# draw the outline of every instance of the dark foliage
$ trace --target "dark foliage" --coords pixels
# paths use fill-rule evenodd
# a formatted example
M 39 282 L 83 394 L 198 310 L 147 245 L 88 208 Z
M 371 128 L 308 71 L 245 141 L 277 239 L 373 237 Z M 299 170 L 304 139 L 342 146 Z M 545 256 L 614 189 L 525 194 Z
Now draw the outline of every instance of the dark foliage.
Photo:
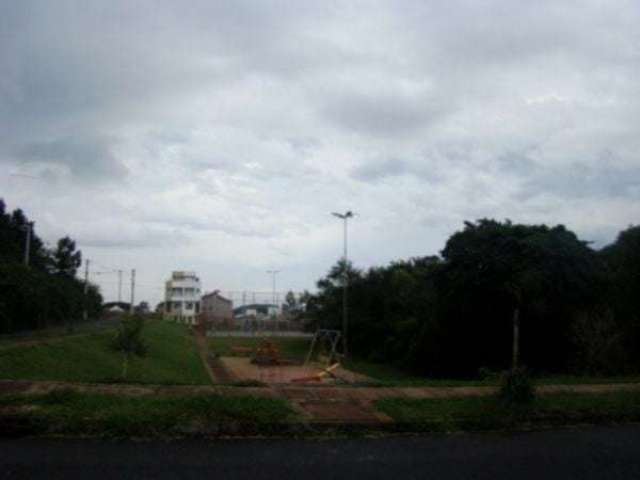
M 616 241 L 611 245 L 602 250 L 601 255 L 607 266 L 611 281 L 608 290 L 608 301 L 613 309 L 616 321 L 620 330 L 622 343 L 625 351 L 628 355 L 626 364 L 636 371 L 640 366 L 640 226 L 632 226 L 620 233 Z
M 575 369 L 586 372 L 593 369 L 621 372 L 622 368 L 638 370 L 640 346 L 639 312 L 640 270 L 640 229 L 631 229 L 622 233 L 616 244 L 599 253 L 563 226 L 523 225 L 484 219 L 474 223 L 468 222 L 447 241 L 441 257 L 415 258 L 362 272 L 339 261 L 318 284 L 318 293 L 306 304 L 318 327 L 339 329 L 341 320 L 343 271 L 347 268 L 349 280 L 350 349 L 355 355 L 368 360 L 389 363 L 417 373 L 435 376 L 475 377 L 480 368 L 501 372 L 510 367 L 513 347 L 513 315 L 517 308 L 520 320 L 520 361 L 536 372 L 557 373 Z M 586 317 L 598 322 L 606 318 L 593 314 L 609 308 L 615 312 L 615 319 L 604 325 L 583 322 Z M 599 343 L 592 336 L 604 331 L 610 338 Z M 630 356 L 635 360 L 629 364 L 623 361 Z
M 146 355 L 148 348 L 142 337 L 142 332 L 144 325 L 144 316 L 137 314 L 125 316 L 121 321 L 118 329 L 111 343 L 111 348 L 123 354 L 123 359 L 122 378 L 126 379 L 130 359 L 135 356 L 142 357 Z
M 499 397 L 506 405 L 520 405 L 530 403 L 535 399 L 535 389 L 529 371 L 524 368 L 516 368 L 504 372 L 501 378 L 500 384 Z
M 29 221 L 22 211 L 18 209 L 10 213 L 5 212 L 5 203 L 0 198 L 0 333 L 9 333 L 61 325 L 71 326 L 81 318 L 85 303 L 84 282 L 74 276 L 81 261 L 81 253 L 75 249 L 75 242 L 67 237 L 61 239 L 53 252 L 46 249 L 33 228 L 31 239 L 29 266 L 24 266 L 25 235 Z M 102 298 L 97 286 L 90 284 L 86 300 L 88 312 L 91 318 L 98 316 L 101 308 Z

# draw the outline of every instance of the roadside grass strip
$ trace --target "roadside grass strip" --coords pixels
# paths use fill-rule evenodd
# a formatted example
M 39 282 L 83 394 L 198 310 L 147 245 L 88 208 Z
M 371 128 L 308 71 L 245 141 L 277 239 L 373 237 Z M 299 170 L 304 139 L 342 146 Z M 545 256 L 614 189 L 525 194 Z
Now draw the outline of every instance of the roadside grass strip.
M 396 422 L 398 429 L 417 432 L 480 431 L 525 429 L 584 424 L 620 423 L 640 421 L 640 391 L 614 391 L 603 393 L 560 393 L 537 396 L 531 404 L 516 406 L 505 406 L 496 396 L 452 398 L 417 399 L 401 398 L 384 398 L 374 402 L 375 408 L 388 415 Z
M 84 435 L 120 438 L 218 434 L 252 434 L 267 433 L 274 428 L 295 418 L 294 412 L 285 400 L 247 396 L 200 395 L 177 397 L 146 397 L 80 393 L 67 390 L 58 390 L 42 395 L 27 395 L 21 394 L 0 396 L 0 430 L 4 434 L 45 434 Z

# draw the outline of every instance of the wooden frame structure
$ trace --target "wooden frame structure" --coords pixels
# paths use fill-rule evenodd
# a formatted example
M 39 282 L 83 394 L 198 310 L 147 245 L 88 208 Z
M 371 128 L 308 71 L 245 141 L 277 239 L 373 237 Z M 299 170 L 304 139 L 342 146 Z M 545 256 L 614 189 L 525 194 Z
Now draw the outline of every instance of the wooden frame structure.
M 337 348 L 342 336 L 341 331 L 337 330 L 322 329 L 318 329 L 314 335 L 308 354 L 305 361 L 305 365 L 310 362 L 314 353 L 314 349 L 323 345 L 327 346 L 329 351 L 329 366 L 336 361 L 338 355 Z

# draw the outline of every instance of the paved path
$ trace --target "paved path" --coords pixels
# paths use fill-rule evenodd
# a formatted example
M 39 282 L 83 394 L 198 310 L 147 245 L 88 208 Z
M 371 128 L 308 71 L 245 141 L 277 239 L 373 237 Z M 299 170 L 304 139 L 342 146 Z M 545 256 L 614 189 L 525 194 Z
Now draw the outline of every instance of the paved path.
M 348 479 L 424 479 L 463 480 L 516 479 L 520 480 L 559 479 L 565 480 L 624 479 L 640 478 L 640 426 L 630 426 L 540 432 L 520 434 L 465 434 L 359 439 L 303 440 L 289 439 L 152 442 L 36 439 L 0 441 L 0 478 L 80 479 L 203 478 L 248 479 L 252 480 L 298 478 L 307 480 Z

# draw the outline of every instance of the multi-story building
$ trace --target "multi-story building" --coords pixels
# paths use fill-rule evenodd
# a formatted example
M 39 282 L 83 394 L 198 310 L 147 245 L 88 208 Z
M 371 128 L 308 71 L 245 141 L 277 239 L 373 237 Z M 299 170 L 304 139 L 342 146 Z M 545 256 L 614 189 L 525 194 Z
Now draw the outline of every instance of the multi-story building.
M 164 317 L 187 323 L 192 325 L 196 323 L 196 316 L 200 310 L 200 281 L 195 272 L 181 271 L 173 271 L 170 279 L 166 281 L 165 292 Z
M 217 290 L 210 293 L 203 295 L 201 299 L 201 313 L 199 318 L 209 326 L 225 326 L 229 327 L 232 326 L 233 320 L 233 305 L 232 301 L 224 297 Z

